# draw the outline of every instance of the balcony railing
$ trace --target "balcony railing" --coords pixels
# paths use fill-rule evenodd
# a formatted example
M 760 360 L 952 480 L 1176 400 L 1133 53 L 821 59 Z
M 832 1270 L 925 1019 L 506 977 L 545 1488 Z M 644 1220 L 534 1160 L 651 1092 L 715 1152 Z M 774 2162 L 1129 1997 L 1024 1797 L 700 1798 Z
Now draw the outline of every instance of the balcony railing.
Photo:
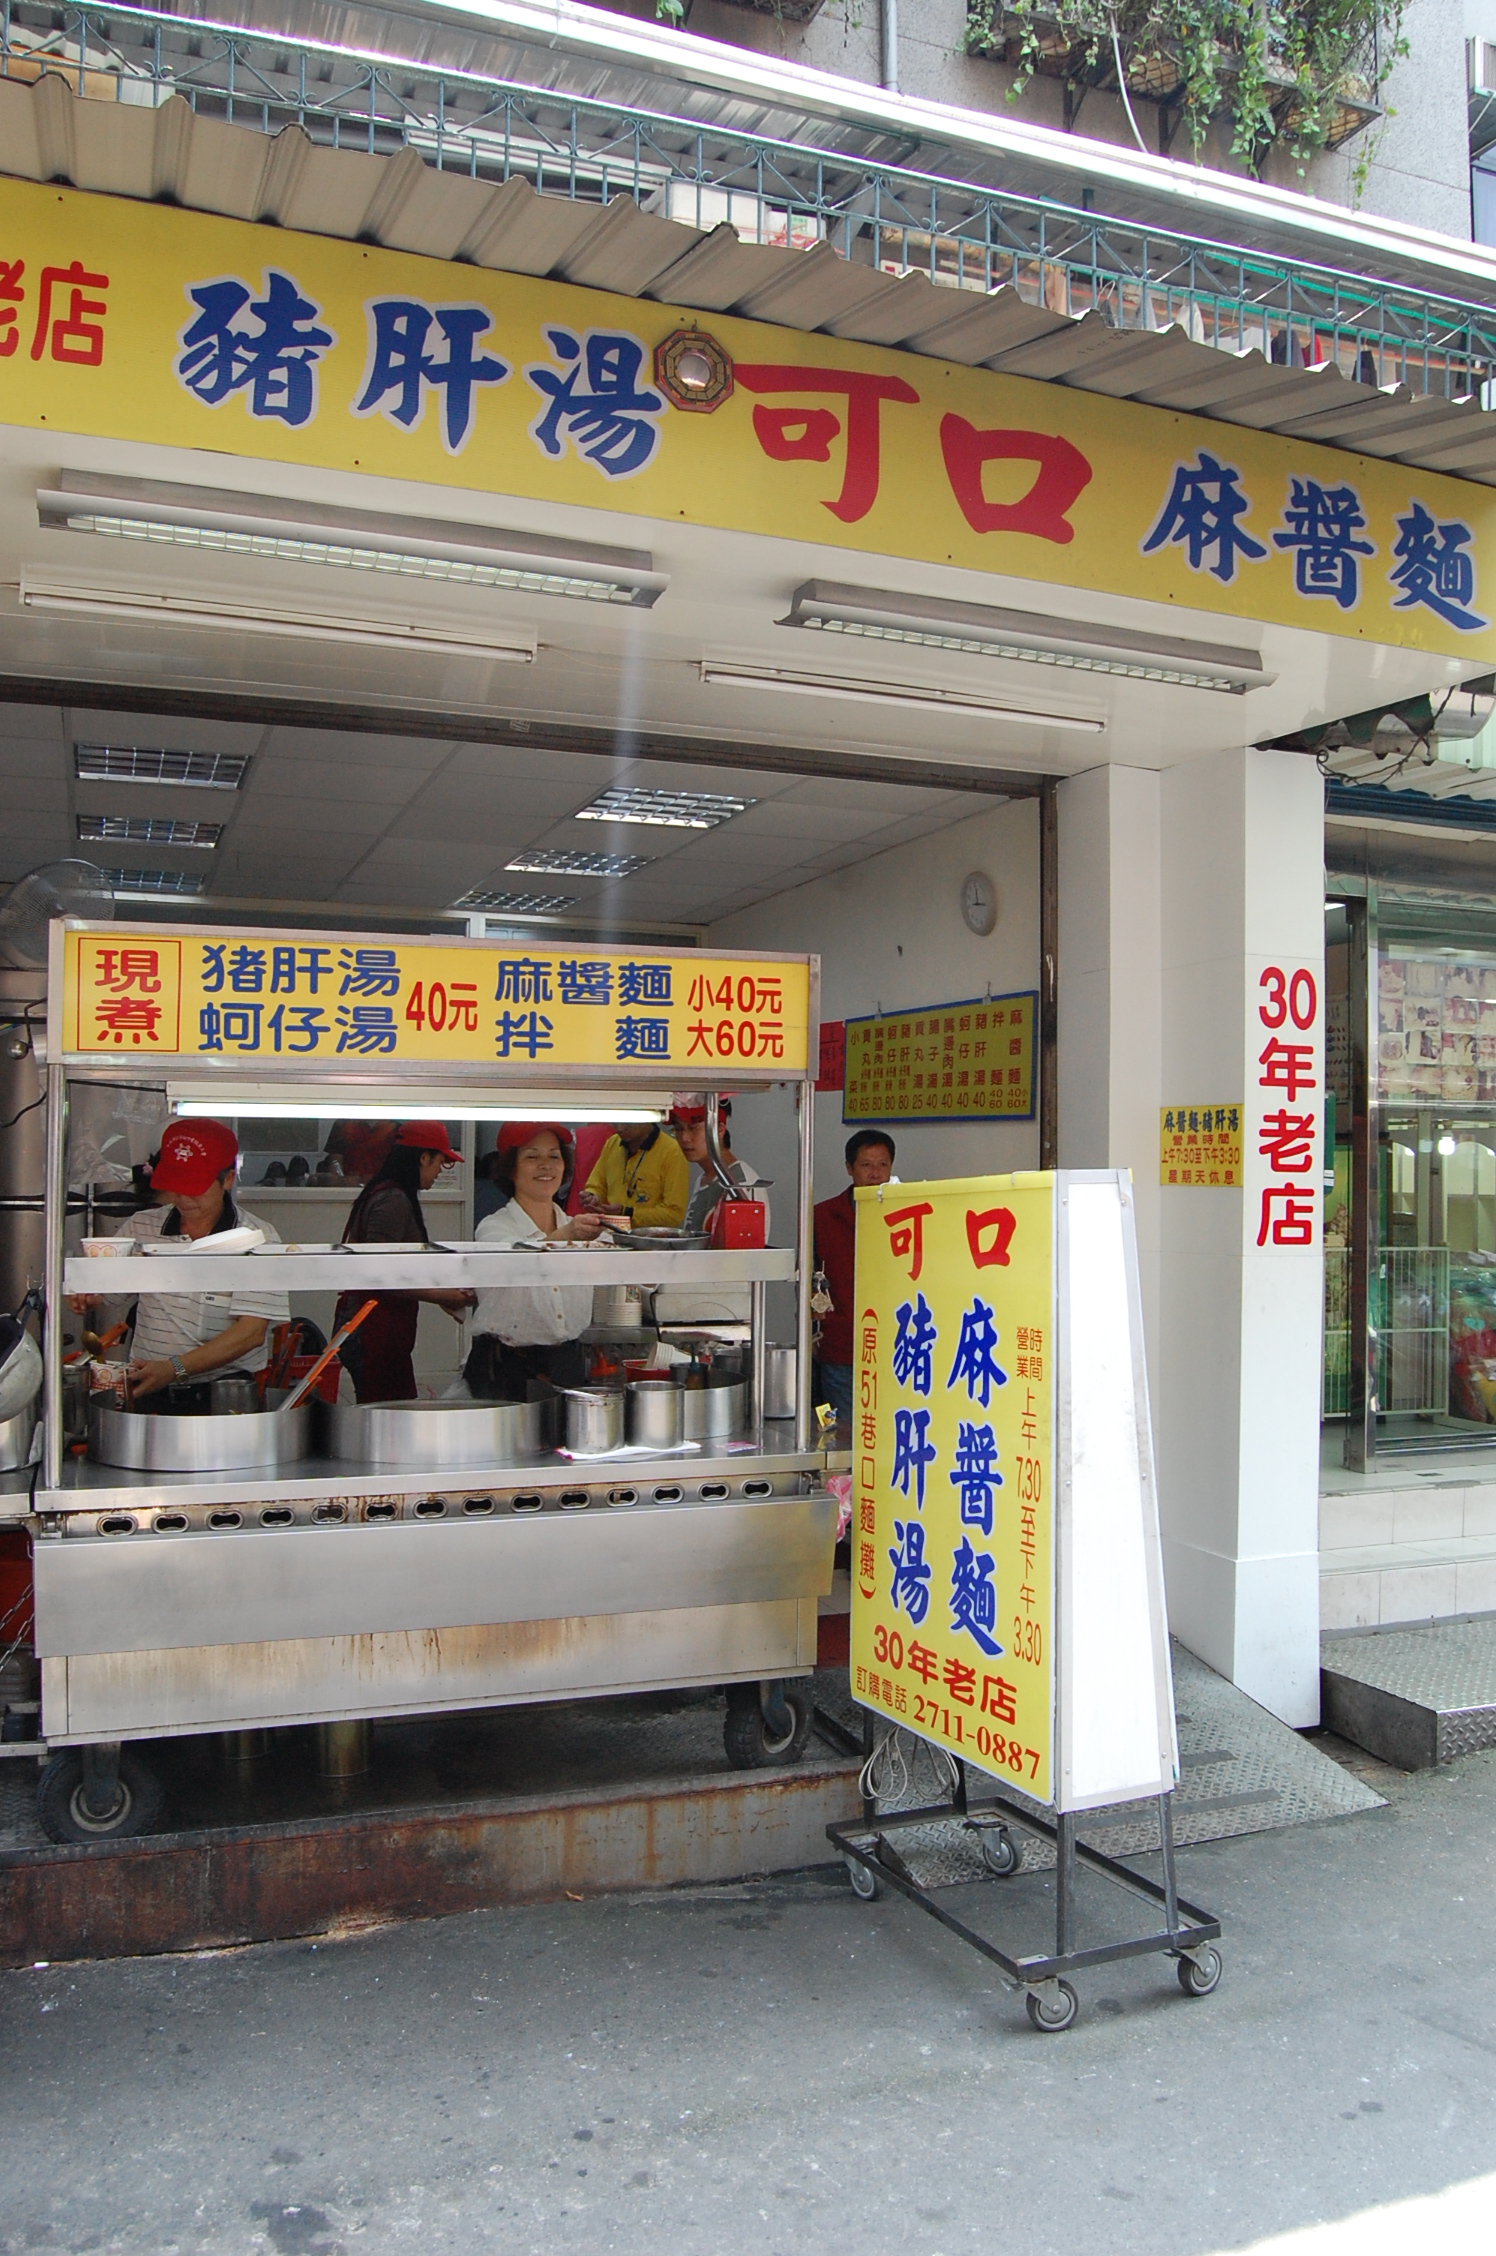
M 317 142 L 377 154 L 413 148 L 434 166 L 498 183 L 521 174 L 539 191 L 602 204 L 626 195 L 648 210 L 705 227 L 727 222 L 747 241 L 803 247 L 822 240 L 847 257 L 975 293 L 1009 288 L 1063 316 L 1093 312 L 1119 330 L 1157 331 L 1176 324 L 1199 343 L 1237 354 L 1255 347 L 1276 363 L 1308 367 L 1334 362 L 1348 378 L 1456 399 L 1482 391 L 1496 369 L 1496 308 L 1303 263 L 819 147 L 785 142 L 546 89 L 130 6 L 50 6 L 35 0 L 0 0 L 0 76 L 30 80 L 56 70 L 84 97 L 154 106 L 178 94 L 199 113 L 272 133 L 296 123 Z

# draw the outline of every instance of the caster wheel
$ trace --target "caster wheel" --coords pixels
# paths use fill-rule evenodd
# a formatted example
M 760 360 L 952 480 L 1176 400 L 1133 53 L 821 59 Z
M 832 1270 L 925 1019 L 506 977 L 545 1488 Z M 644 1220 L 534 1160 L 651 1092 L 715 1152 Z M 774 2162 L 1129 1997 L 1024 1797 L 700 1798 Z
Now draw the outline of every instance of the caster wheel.
M 1204 1947 L 1196 1957 L 1179 1957 L 1176 1970 L 1180 1987 L 1187 1996 L 1203 1997 L 1212 1993 L 1219 1984 L 1223 1969 L 1220 1953 L 1214 1947 Z
M 1079 2003 L 1077 1994 L 1068 1982 L 1059 1979 L 1047 1996 L 1038 1989 L 1029 1989 L 1025 2001 L 1028 2016 L 1034 2028 L 1043 2033 L 1060 2033 L 1070 2028 L 1078 2016 Z
M 164 1810 L 164 1792 L 158 1777 L 140 1758 L 127 1750 L 120 1755 L 117 1785 L 110 1810 L 100 1815 L 88 1806 L 83 1794 L 84 1776 L 82 1755 L 74 1750 L 55 1755 L 43 1771 L 37 1789 L 37 1814 L 44 1833 L 55 1843 L 72 1844 L 121 1839 L 150 1833 L 158 1827 Z
M 978 1836 L 981 1856 L 988 1871 L 996 1878 L 1007 1878 L 1017 1873 L 1022 1865 L 1022 1844 L 1004 1827 L 995 1829 L 982 1828 Z
M 861 1900 L 869 1902 L 877 1900 L 882 1895 L 882 1887 L 877 1875 L 855 1858 L 847 1857 L 845 1861 L 851 1886 L 854 1892 Z
M 764 1717 L 756 1684 L 731 1685 L 727 1689 L 727 1709 L 723 1738 L 727 1759 L 734 1768 L 745 1769 L 792 1763 L 801 1758 L 813 1724 L 813 1699 L 810 1678 L 784 1684 L 783 1696 L 790 1713 L 790 1729 L 773 1732 Z

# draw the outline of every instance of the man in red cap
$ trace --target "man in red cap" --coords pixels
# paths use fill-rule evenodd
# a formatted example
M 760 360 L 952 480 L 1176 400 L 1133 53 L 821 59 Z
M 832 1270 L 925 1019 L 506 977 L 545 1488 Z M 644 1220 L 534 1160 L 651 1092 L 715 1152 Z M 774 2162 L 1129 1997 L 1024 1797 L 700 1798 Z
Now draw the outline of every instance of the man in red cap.
M 164 1395 L 153 1407 L 169 1411 L 207 1407 L 208 1380 L 231 1371 L 256 1373 L 265 1367 L 269 1327 L 290 1318 L 285 1294 L 245 1290 L 231 1293 L 142 1294 L 138 1302 L 129 1380 L 133 1400 Z M 137 1239 L 182 1237 L 194 1241 L 244 1225 L 258 1229 L 267 1240 L 279 1240 L 274 1226 L 236 1207 L 232 1193 L 238 1162 L 238 1139 L 225 1124 L 207 1118 L 175 1121 L 164 1132 L 150 1187 L 162 1203 L 129 1217 L 118 1236 Z M 71 1301 L 73 1307 L 92 1310 L 97 1303 L 92 1296 Z M 246 1262 L 245 1283 L 257 1273 Z
M 421 1194 L 431 1189 L 445 1169 L 461 1161 L 441 1120 L 402 1121 L 384 1162 L 355 1200 L 341 1242 L 426 1245 L 430 1235 L 420 1205 Z M 476 1297 L 470 1291 L 377 1293 L 377 1306 L 340 1352 L 361 1403 L 415 1400 L 417 1395 L 413 1356 L 421 1300 L 441 1306 L 459 1322 Z M 356 1292 L 341 1294 L 334 1316 L 339 1328 L 367 1297 Z

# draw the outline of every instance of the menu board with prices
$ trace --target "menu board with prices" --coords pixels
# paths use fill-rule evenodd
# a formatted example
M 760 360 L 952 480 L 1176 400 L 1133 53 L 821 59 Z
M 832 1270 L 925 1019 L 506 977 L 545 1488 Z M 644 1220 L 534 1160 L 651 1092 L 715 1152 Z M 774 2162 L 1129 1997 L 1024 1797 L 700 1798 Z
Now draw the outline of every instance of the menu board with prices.
M 1035 1104 L 1034 1041 L 1038 995 L 1031 991 L 846 1021 L 844 1121 L 851 1123 L 1034 1118 Z

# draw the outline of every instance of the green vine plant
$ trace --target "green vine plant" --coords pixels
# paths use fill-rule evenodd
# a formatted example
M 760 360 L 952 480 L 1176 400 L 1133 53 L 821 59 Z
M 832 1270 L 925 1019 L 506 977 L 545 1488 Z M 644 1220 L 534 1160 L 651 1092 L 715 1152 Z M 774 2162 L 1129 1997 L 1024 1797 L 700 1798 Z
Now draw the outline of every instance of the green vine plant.
M 1122 95 L 1145 95 L 1175 103 L 1197 161 L 1217 118 L 1229 128 L 1232 155 L 1255 174 L 1275 147 L 1288 151 L 1301 174 L 1313 158 L 1345 137 L 1346 110 L 1375 111 L 1389 74 L 1410 49 L 1403 33 L 1404 0 L 1118 0 L 1114 7 L 1101 0 L 968 0 L 966 50 L 1006 58 L 1015 68 L 1008 99 L 1017 99 L 1040 70 L 1083 85 L 1096 83 L 1119 63 Z M 1355 167 L 1359 193 L 1372 150 Z

